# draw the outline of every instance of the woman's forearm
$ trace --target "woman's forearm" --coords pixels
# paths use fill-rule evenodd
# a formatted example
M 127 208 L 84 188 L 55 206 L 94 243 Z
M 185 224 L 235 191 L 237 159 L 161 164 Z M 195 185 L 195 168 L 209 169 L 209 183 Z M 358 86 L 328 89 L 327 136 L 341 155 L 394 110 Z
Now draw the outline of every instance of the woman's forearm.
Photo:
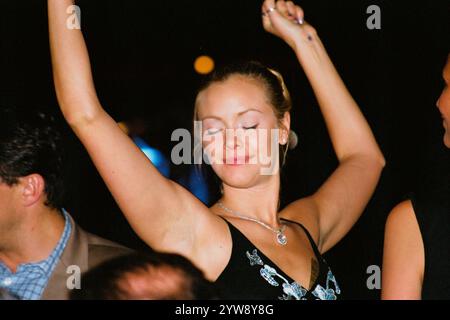
M 350 94 L 335 68 L 318 36 L 313 28 L 307 26 L 307 33 L 299 35 L 298 39 L 295 41 L 294 50 L 314 91 L 323 115 L 337 156 L 340 161 L 359 155 L 372 157 L 380 161 L 384 166 L 384 158 L 380 150 L 369 126 L 358 106 Z
M 70 16 L 66 11 L 74 4 L 73 0 L 48 0 L 49 35 L 55 88 L 59 104 L 64 115 L 68 122 L 73 126 L 94 118 L 97 113 L 102 110 L 96 94 L 92 76 L 88 53 L 84 39 L 80 29 L 68 29 L 66 22 Z

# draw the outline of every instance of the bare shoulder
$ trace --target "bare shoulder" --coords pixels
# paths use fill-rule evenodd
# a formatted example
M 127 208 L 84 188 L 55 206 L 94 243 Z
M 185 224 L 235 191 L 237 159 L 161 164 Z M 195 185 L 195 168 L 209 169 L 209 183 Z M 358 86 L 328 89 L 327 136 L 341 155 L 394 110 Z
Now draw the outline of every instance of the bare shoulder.
M 407 200 L 400 203 L 392 209 L 387 219 L 386 224 L 386 232 L 394 231 L 394 234 L 408 234 L 413 235 L 417 230 L 420 234 L 420 231 L 415 214 L 412 204 L 410 200 Z
M 385 230 L 385 245 L 393 247 L 398 247 L 399 249 L 414 255 L 412 258 L 420 256 L 423 251 L 423 243 L 419 225 L 412 204 L 410 200 L 407 200 L 400 203 L 395 207 L 392 210 L 387 218 Z
M 384 244 L 382 278 L 382 299 L 420 299 L 425 263 L 424 247 L 420 230 L 411 201 L 400 202 L 390 213 L 386 222 Z

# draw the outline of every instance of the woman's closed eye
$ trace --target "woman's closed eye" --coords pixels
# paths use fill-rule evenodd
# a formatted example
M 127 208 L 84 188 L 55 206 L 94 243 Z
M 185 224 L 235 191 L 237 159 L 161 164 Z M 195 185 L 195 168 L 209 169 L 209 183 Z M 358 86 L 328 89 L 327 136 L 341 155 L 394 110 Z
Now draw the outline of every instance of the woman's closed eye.
M 209 135 L 213 135 L 220 132 L 221 131 L 223 130 L 220 128 L 210 128 L 206 130 L 205 129 L 205 134 Z
M 256 129 L 258 125 L 259 124 L 255 124 L 255 125 L 247 127 L 245 126 L 243 126 L 243 129 L 247 130 L 252 129 Z
M 209 135 L 213 135 L 223 130 L 220 128 L 210 128 L 205 130 L 205 134 Z M 256 129 L 258 125 L 259 124 L 256 124 L 252 126 L 242 126 L 242 129 L 247 130 Z

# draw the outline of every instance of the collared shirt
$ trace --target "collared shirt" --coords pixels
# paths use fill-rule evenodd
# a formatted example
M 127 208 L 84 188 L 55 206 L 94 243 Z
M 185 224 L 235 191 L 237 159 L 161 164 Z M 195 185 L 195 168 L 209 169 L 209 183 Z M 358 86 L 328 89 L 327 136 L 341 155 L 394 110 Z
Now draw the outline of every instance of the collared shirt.
M 71 233 L 72 226 L 67 212 L 63 208 L 63 212 L 65 220 L 65 225 L 63 233 L 57 245 L 47 259 L 36 263 L 28 263 L 19 265 L 15 273 L 11 272 L 4 264 L 0 262 L 0 287 L 5 289 L 12 294 L 23 300 L 36 300 L 40 299 L 43 292 L 46 287 L 54 269 L 59 261 L 62 254 L 66 246 Z

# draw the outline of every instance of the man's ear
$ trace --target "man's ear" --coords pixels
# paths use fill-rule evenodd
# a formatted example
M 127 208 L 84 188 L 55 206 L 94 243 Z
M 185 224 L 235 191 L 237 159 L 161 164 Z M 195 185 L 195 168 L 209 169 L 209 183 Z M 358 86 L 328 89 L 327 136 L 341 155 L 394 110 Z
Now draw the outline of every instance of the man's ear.
M 20 179 L 20 184 L 22 188 L 22 193 L 23 205 L 27 207 L 31 206 L 38 202 L 44 197 L 45 189 L 45 182 L 42 176 L 38 174 L 31 174 Z

